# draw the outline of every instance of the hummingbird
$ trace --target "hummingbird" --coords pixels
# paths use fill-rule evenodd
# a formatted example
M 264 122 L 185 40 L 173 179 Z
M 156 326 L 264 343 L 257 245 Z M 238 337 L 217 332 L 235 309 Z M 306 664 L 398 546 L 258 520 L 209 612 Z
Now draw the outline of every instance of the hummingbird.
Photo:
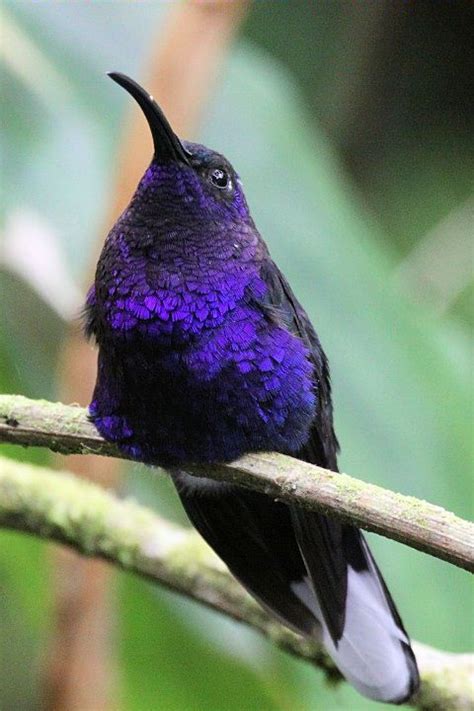
M 169 469 L 189 520 L 248 592 L 274 617 L 298 634 L 321 641 L 343 676 L 363 695 L 382 702 L 401 703 L 410 698 L 420 685 L 417 663 L 400 616 L 362 533 L 354 526 L 313 511 L 286 504 L 234 484 L 190 476 L 184 470 L 184 464 L 229 462 L 248 452 L 275 451 L 337 472 L 338 443 L 334 430 L 328 360 L 308 316 L 272 258 L 251 217 L 241 180 L 227 158 L 203 145 L 178 139 L 154 98 L 128 76 L 113 71 L 108 75 L 131 95 L 142 110 L 153 138 L 154 154 L 130 202 L 106 238 L 85 307 L 85 331 L 98 345 L 97 379 L 88 412 L 100 434 L 134 460 Z

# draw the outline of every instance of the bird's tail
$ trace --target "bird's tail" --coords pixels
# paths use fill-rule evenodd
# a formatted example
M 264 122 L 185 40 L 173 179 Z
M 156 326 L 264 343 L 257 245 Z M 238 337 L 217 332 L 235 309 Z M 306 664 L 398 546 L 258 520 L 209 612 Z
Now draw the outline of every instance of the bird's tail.
M 289 507 L 266 496 L 231 485 L 192 477 L 181 472 L 174 472 L 174 479 L 187 514 L 196 528 L 227 565 L 232 573 L 261 604 L 286 625 L 308 637 L 321 638 L 334 662 L 346 679 L 363 695 L 378 701 L 401 703 L 413 694 L 419 683 L 416 661 L 399 615 L 366 543 L 358 529 L 316 513 Z
M 406 701 L 418 689 L 419 679 L 417 664 L 407 634 L 394 603 L 366 542 L 359 530 L 310 512 L 294 509 L 291 513 L 296 536 L 308 573 L 306 579 L 293 586 L 293 590 L 321 623 L 323 642 L 330 656 L 345 678 L 362 694 L 377 701 L 399 703 Z

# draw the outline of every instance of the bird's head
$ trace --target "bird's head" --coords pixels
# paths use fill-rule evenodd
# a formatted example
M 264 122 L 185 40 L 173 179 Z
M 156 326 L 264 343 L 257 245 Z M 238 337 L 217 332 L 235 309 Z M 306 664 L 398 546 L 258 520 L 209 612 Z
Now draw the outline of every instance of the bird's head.
M 163 113 L 152 97 L 134 81 L 122 74 L 110 73 L 110 77 L 129 92 L 140 106 L 150 127 L 154 146 L 153 159 L 141 180 L 131 201 L 108 235 L 97 266 L 95 284 L 88 297 L 87 333 L 113 332 L 130 340 L 136 332 L 164 342 L 172 338 L 174 343 L 194 337 L 204 329 L 220 325 L 229 311 L 233 310 L 246 293 L 260 298 L 266 289 L 259 275 L 261 264 L 268 252 L 250 216 L 239 178 L 230 164 L 223 156 L 203 146 L 182 141 L 176 136 Z
M 139 184 L 134 200 L 138 203 L 142 218 L 148 216 L 152 219 L 180 216 L 184 222 L 209 222 L 252 223 L 239 177 L 227 159 L 218 153 L 201 145 L 180 140 L 175 134 L 164 114 L 152 96 L 133 80 L 122 73 L 110 72 L 109 76 L 132 96 L 142 109 L 151 131 L 154 148 L 153 159 Z

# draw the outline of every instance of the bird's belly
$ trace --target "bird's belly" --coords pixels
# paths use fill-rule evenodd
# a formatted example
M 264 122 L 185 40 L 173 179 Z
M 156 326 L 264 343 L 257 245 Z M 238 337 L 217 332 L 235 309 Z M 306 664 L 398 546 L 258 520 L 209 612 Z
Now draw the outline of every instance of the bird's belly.
M 279 334 L 267 334 L 249 349 L 236 348 L 224 339 L 207 341 L 204 348 L 200 343 L 184 352 L 120 354 L 119 361 L 109 358 L 100 363 L 98 381 L 90 411 L 97 427 L 106 439 L 115 441 L 121 449 L 134 458 L 150 463 L 174 465 L 192 462 L 231 461 L 246 452 L 272 450 L 291 453 L 297 451 L 307 440 L 316 405 L 316 397 L 311 365 L 302 342 L 283 331 Z

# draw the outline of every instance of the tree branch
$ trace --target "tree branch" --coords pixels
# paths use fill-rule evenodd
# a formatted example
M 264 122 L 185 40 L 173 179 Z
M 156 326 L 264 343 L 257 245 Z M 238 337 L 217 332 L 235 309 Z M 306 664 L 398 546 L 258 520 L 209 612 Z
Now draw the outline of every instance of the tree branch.
M 193 475 L 228 481 L 262 492 L 276 499 L 339 517 L 363 528 L 393 539 L 447 561 L 470 572 L 474 572 L 474 525 L 433 504 L 389 491 L 342 474 L 337 474 L 283 455 L 266 453 L 255 455 L 247 455 L 232 464 L 206 466 L 188 465 L 185 470 Z M 124 458 L 117 448 L 103 439 L 88 419 L 86 411 L 79 407 L 33 400 L 14 395 L 1 395 L 0 400 L 0 441 L 30 446 L 43 446 L 64 454 L 97 454 Z
M 329 680 L 339 680 L 340 676 L 331 661 L 319 645 L 296 635 L 268 616 L 230 575 L 225 567 L 195 532 L 172 525 L 133 501 L 123 500 L 93 484 L 65 472 L 58 472 L 28 464 L 21 464 L 0 456 L 0 526 L 33 534 L 42 538 L 66 544 L 86 555 L 100 557 L 200 602 L 257 630 L 283 649 L 322 669 Z M 410 704 L 425 711 L 459 711 L 473 708 L 472 678 L 474 667 L 472 655 L 446 653 L 415 643 L 422 680 L 421 690 Z

